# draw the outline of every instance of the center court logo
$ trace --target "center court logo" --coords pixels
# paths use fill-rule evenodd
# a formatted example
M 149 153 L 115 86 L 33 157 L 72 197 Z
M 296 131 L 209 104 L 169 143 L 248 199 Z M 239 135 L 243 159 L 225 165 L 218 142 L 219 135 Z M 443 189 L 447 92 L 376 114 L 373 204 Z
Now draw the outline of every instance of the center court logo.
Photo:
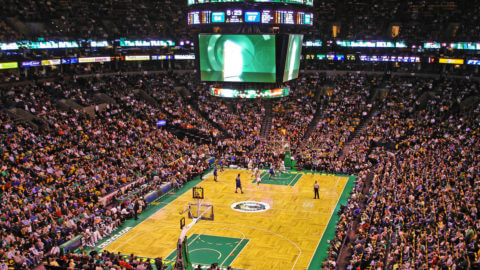
M 261 202 L 253 201 L 245 201 L 241 202 L 232 203 L 231 208 L 236 211 L 243 212 L 254 213 L 267 211 L 270 207 L 269 204 Z

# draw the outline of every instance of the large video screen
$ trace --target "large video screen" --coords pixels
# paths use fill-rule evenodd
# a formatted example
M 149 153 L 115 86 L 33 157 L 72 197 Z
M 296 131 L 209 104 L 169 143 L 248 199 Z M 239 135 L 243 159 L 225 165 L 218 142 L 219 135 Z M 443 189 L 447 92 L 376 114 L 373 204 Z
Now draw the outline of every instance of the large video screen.
M 232 35 L 228 34 L 224 35 L 216 34 L 199 34 L 199 51 L 200 73 L 202 81 L 233 82 L 249 82 L 272 83 L 276 82 L 276 42 L 275 35 Z
M 283 82 L 298 78 L 300 63 L 301 50 L 302 50 L 303 35 L 289 35 L 288 40 L 288 45 L 286 55 L 286 60 L 284 70 L 283 78 Z

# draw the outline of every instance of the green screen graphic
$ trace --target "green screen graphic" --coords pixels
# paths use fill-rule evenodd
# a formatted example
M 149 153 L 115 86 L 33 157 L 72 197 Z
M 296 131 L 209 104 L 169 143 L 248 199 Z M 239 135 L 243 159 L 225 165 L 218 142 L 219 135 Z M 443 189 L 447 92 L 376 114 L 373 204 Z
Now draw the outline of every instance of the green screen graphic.
M 276 58 L 275 35 L 199 35 L 199 49 L 201 80 L 206 81 L 237 82 L 255 82 L 272 83 L 276 81 Z
M 299 71 L 300 65 L 300 58 L 302 47 L 303 35 L 289 35 L 288 46 L 286 55 L 286 59 L 283 78 L 283 82 L 298 78 Z

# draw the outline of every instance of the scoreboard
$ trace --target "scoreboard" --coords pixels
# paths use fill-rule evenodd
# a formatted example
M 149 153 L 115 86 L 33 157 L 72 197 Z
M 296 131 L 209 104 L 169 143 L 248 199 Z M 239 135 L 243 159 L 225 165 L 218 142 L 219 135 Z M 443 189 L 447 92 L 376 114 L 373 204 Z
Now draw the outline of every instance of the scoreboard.
M 241 8 L 226 8 L 228 9 L 216 10 L 205 10 L 199 11 L 195 10 L 188 13 L 188 25 L 193 26 L 200 25 L 219 24 L 242 23 L 252 23 L 278 25 L 290 25 L 309 26 L 313 25 L 313 13 L 309 12 L 283 9 L 279 10 L 272 9 L 252 10 L 245 10 Z
M 261 3 L 275 3 L 292 4 L 305 5 L 309 6 L 313 6 L 313 0 L 255 0 L 252 2 Z M 188 5 L 206 4 L 215 3 L 233 3 L 246 2 L 243 0 L 188 0 Z
M 314 15 L 313 10 L 314 0 L 188 0 L 189 9 L 187 13 L 188 27 L 200 29 L 196 42 L 195 65 L 199 71 L 198 76 L 200 81 L 215 83 L 211 90 L 211 95 L 226 98 L 278 98 L 288 96 L 290 89 L 286 88 L 284 83 L 298 78 L 303 44 L 303 33 L 306 27 L 313 26 Z

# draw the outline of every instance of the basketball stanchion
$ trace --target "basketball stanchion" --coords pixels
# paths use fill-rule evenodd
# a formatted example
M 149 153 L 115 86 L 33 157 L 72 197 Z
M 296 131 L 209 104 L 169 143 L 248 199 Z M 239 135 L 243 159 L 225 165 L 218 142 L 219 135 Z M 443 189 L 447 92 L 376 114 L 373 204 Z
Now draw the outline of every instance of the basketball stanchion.
M 204 198 L 204 189 L 201 187 L 194 187 L 192 190 L 192 198 L 198 201 L 195 203 L 189 203 L 188 208 L 188 214 L 189 218 L 194 219 L 187 226 L 185 223 L 185 217 L 180 218 L 180 228 L 182 231 L 177 243 L 177 256 L 174 268 L 176 270 L 188 270 L 193 269 L 192 264 L 189 257 L 188 250 L 188 241 L 187 232 L 200 220 L 214 220 L 213 205 L 201 204 L 201 202 Z

